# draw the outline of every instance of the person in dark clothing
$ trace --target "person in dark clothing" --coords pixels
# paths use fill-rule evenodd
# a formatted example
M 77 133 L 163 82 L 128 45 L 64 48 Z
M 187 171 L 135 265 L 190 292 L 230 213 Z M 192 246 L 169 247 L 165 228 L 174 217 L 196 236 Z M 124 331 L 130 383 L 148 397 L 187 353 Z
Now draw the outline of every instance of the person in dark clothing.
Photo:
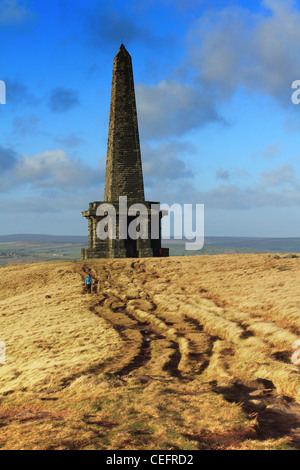
M 88 275 L 85 280 L 85 285 L 87 289 L 88 293 L 91 293 L 92 286 L 93 282 L 92 277 L 89 275 Z

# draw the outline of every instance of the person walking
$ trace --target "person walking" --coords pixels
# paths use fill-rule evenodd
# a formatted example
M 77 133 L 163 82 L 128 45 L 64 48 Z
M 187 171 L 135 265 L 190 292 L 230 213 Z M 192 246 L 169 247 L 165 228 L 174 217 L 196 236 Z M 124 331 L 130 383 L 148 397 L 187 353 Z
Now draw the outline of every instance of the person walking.
M 88 293 L 91 293 L 92 286 L 93 282 L 92 277 L 89 275 L 88 275 L 85 280 L 85 285 L 87 289 Z

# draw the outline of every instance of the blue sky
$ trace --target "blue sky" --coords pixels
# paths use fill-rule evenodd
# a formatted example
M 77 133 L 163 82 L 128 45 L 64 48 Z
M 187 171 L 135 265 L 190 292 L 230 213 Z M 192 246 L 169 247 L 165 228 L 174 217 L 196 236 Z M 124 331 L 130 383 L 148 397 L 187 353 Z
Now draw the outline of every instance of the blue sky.
M 105 1 L 99 0 L 0 0 L 0 79 L 6 82 L 6 104 L 0 105 L 0 234 L 21 233 L 37 233 L 87 235 L 87 221 L 80 216 L 92 200 L 103 200 L 111 83 L 113 60 L 122 42 L 132 56 L 136 92 L 146 199 L 169 204 L 205 204 L 205 236 L 247 236 L 292 237 L 300 235 L 300 106 L 292 103 L 292 81 L 300 79 L 300 2 L 285 0 L 242 1 L 174 0 Z

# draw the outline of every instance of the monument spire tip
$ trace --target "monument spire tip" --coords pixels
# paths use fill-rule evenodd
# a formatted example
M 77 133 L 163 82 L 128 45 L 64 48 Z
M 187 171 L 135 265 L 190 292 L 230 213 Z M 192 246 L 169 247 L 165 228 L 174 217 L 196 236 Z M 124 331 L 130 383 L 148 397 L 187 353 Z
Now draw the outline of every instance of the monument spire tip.
M 129 55 L 129 54 L 126 48 L 123 43 L 122 43 L 118 51 L 117 55 L 122 54 L 124 54 Z

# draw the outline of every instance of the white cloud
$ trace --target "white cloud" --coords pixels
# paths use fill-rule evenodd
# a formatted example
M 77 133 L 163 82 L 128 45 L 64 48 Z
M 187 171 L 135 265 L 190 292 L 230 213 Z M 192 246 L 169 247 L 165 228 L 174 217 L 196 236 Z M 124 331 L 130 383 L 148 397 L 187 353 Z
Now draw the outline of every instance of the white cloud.
M 183 135 L 193 129 L 198 129 L 211 122 L 225 122 L 218 112 L 218 105 L 221 100 L 230 98 L 239 89 L 267 94 L 286 106 L 291 106 L 291 84 L 295 79 L 299 79 L 300 50 L 298 46 L 300 42 L 300 13 L 293 1 L 265 0 L 262 4 L 264 8 L 260 13 L 254 13 L 249 9 L 238 6 L 231 6 L 220 9 L 211 9 L 204 12 L 191 26 L 186 37 L 187 57 L 165 80 L 153 85 L 137 84 L 136 90 L 139 119 L 142 138 L 159 139 Z M 273 147 L 266 149 L 266 159 L 280 152 L 280 143 L 274 143 Z
M 199 82 L 215 92 L 218 98 L 230 97 L 238 87 L 243 87 L 251 91 L 257 91 L 266 93 L 277 99 L 282 103 L 291 104 L 291 93 L 290 89 L 292 81 L 299 78 L 299 72 L 300 50 L 298 46 L 300 42 L 300 12 L 296 7 L 295 2 L 278 0 L 265 0 L 262 5 L 266 8 L 263 12 L 253 14 L 249 9 L 231 6 L 218 11 L 212 10 L 206 13 L 198 19 L 190 30 L 187 39 L 187 44 L 189 51 L 189 64 L 198 75 Z
M 92 184 L 96 184 L 97 180 L 102 177 L 96 173 L 94 169 L 87 166 L 80 161 L 70 157 L 64 150 L 60 149 L 45 151 L 33 156 L 23 155 L 20 157 L 15 168 L 15 174 L 19 182 L 27 182 L 35 186 L 47 188 L 52 187 L 58 187 L 61 189 L 68 189 L 76 187 L 86 187 Z
M 0 191 L 14 190 L 25 185 L 28 190 L 34 191 L 38 188 L 44 190 L 45 197 L 48 197 L 50 191 L 60 191 L 64 193 L 68 193 L 75 189 L 79 191 L 90 189 L 97 186 L 101 186 L 104 179 L 104 169 L 100 166 L 97 168 L 90 167 L 80 160 L 71 157 L 68 153 L 61 149 L 43 151 L 32 156 L 26 155 L 19 155 L 11 149 L 5 149 L 0 147 L 0 161 L 4 170 L 0 176 Z
M 148 86 L 143 84 L 136 85 L 137 104 L 141 135 L 153 139 L 172 136 L 179 136 L 192 129 L 200 127 L 209 122 L 222 120 L 218 115 L 208 94 L 204 93 L 199 87 L 188 84 L 182 84 L 173 80 L 164 80 L 157 84 Z

